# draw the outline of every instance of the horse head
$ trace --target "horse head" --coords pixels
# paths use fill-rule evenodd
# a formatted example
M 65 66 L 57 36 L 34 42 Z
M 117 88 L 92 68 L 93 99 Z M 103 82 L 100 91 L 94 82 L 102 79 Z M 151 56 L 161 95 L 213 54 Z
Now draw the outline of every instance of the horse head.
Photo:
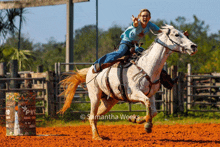
M 166 37 L 164 38 L 168 38 L 167 43 L 166 41 L 167 48 L 171 50 L 171 51 L 183 53 L 188 53 L 189 55 L 193 55 L 198 51 L 197 49 L 197 45 L 190 40 L 182 33 L 178 30 L 173 27 L 174 26 L 168 25 L 164 25 L 161 30 L 163 35 L 164 33 Z

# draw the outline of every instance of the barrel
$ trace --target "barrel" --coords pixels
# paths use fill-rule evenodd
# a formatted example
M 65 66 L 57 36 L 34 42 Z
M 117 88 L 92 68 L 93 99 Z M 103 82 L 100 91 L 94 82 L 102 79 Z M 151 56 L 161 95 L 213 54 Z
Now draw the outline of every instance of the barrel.
M 10 93 L 6 93 L 6 112 L 5 110 L 6 118 L 6 135 L 8 136 L 12 136 L 14 135 L 14 131 L 15 117 L 15 111 L 16 101 L 18 101 L 18 99 L 19 93 L 9 92 Z
M 36 134 L 36 105 L 35 107 L 36 99 L 36 95 L 34 92 L 30 91 L 24 91 L 17 93 L 18 97 L 15 99 L 14 106 L 11 102 L 11 106 L 9 108 L 10 103 L 7 103 L 11 101 L 7 101 L 6 104 L 6 111 L 10 109 L 13 113 L 10 114 L 14 116 L 9 116 L 13 119 L 11 120 L 7 119 L 7 114 L 6 117 L 6 131 L 7 129 L 6 134 L 8 136 L 14 135 L 13 136 L 21 135 L 30 136 L 35 136 Z
M 36 104 L 35 95 L 34 97 L 33 93 L 29 93 L 28 98 L 29 99 L 24 98 L 24 99 L 19 100 L 18 105 L 18 116 L 19 116 L 18 120 L 20 128 L 20 134 L 22 135 L 31 136 L 35 136 L 36 134 L 36 109 L 35 102 Z

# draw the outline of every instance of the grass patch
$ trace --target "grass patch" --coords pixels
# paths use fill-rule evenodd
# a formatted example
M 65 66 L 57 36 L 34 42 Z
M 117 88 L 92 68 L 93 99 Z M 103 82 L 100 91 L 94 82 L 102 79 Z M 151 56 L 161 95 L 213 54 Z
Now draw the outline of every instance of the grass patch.
M 220 123 L 220 113 L 218 112 L 214 112 L 215 114 L 208 112 L 205 116 L 203 112 L 202 115 L 198 115 L 201 113 L 195 112 L 196 113 L 191 112 L 186 116 L 182 114 L 183 115 L 173 115 L 165 116 L 162 112 L 157 114 L 157 116 L 153 118 L 153 124 L 156 125 L 171 125 L 180 124 L 184 125 L 188 124 L 207 123 Z M 129 122 L 126 118 L 135 113 L 128 112 L 122 113 L 108 113 L 98 120 L 98 125 L 141 125 Z M 64 120 L 63 117 L 57 118 L 58 119 L 51 118 L 47 117 L 49 118 L 43 120 L 42 122 L 37 124 L 37 127 L 58 127 L 75 126 L 86 125 L 90 125 L 88 120 L 82 120 L 78 119 L 72 120 L 74 119 L 68 120 Z M 144 114 L 139 116 L 143 116 L 146 114 L 141 112 L 139 112 L 139 114 Z M 138 113 L 135 114 L 138 115 Z
M 157 116 L 153 118 L 153 121 L 154 125 L 163 125 L 186 124 L 207 123 L 220 123 L 220 112 L 195 112 L 189 111 L 187 115 L 186 116 L 186 112 L 173 115 L 166 115 L 165 116 L 163 112 L 159 112 Z M 73 126 L 86 125 L 90 125 L 88 120 L 85 118 L 88 118 L 89 114 L 87 113 L 79 112 L 81 113 L 73 113 L 74 110 L 83 111 L 90 111 L 90 103 L 80 104 L 75 104 L 73 103 L 70 108 L 66 111 L 64 115 L 59 117 L 55 119 L 48 116 L 44 118 L 36 118 L 44 121 L 37 123 L 37 127 L 58 127 Z M 145 112 L 110 112 L 100 118 L 99 117 L 98 125 L 138 125 L 140 124 L 135 124 L 128 121 L 127 118 L 131 115 L 136 114 L 134 115 L 145 116 L 146 114 L 145 110 L 146 110 L 145 106 L 142 104 L 137 103 L 135 104 L 131 104 L 131 110 L 133 111 L 138 110 L 142 110 Z M 113 111 L 122 111 L 129 110 L 129 103 L 118 103 L 110 110 Z M 198 106 L 194 106 L 193 109 L 199 109 Z M 204 109 L 206 110 L 210 110 L 212 109 L 208 107 Z M 88 101 L 87 98 L 86 101 Z

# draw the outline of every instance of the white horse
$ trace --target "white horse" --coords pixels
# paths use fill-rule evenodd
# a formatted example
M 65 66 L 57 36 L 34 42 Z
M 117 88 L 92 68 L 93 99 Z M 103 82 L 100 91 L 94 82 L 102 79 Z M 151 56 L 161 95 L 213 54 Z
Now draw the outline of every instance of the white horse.
M 136 122 L 142 123 L 146 121 L 145 129 L 148 133 L 151 132 L 152 126 L 152 119 L 157 113 L 155 106 L 155 93 L 159 90 L 160 86 L 160 82 L 157 81 L 161 78 L 159 77 L 165 62 L 170 54 L 174 52 L 187 53 L 191 56 L 197 52 L 197 45 L 191 41 L 179 31 L 172 26 L 168 25 L 162 26 L 162 33 L 158 34 L 156 39 L 149 48 L 148 50 L 144 51 L 139 59 L 136 63 L 129 67 L 123 69 L 123 82 L 127 98 L 131 102 L 142 102 L 146 107 L 146 116 L 137 118 Z M 107 69 L 105 69 L 101 72 L 97 74 L 92 73 L 93 66 L 91 67 L 82 69 L 78 71 L 73 75 L 63 80 L 62 83 L 66 88 L 64 92 L 66 97 L 65 103 L 63 107 L 60 111 L 60 113 L 64 113 L 71 103 L 77 87 L 81 83 L 86 82 L 91 103 L 91 108 L 90 115 L 89 119 L 92 130 L 92 138 L 95 140 L 102 140 L 98 133 L 97 126 L 97 121 L 100 116 L 106 114 L 122 97 L 121 93 L 118 88 L 120 84 L 120 80 L 117 73 L 119 68 L 111 68 L 109 75 L 110 86 L 116 98 L 113 97 L 107 98 L 110 92 L 106 85 L 106 81 L 105 81 Z M 103 93 L 107 96 L 103 98 Z M 147 76 L 148 78 L 144 78 Z

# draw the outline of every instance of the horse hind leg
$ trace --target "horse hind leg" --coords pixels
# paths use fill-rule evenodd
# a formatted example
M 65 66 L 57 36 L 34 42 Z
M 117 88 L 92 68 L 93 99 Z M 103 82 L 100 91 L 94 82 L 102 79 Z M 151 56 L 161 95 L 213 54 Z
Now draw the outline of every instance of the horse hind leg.
M 106 96 L 102 98 L 101 101 L 101 105 L 99 106 L 97 116 L 99 117 L 106 114 L 106 113 L 110 111 L 113 106 L 119 101 L 113 98 L 111 98 L 107 99 L 107 96 Z
M 91 128 L 92 126 L 92 131 L 93 135 L 92 139 L 95 140 L 104 140 L 99 136 L 98 132 L 97 127 L 97 122 L 100 116 L 104 115 L 105 114 L 110 111 L 110 110 L 118 101 L 118 100 L 111 98 L 107 99 L 107 96 L 101 99 L 101 105 L 99 105 L 100 100 L 101 96 L 101 94 L 98 95 L 99 98 L 94 100 L 95 99 L 91 100 L 91 106 L 90 119 L 89 117 Z
M 97 128 L 97 119 L 98 121 L 97 114 L 99 105 L 101 97 L 101 92 L 99 92 L 96 94 L 92 92 L 90 92 L 89 95 L 91 104 L 91 108 L 90 113 L 89 120 L 92 131 L 92 139 L 95 140 L 102 140 L 102 139 L 99 135 Z

